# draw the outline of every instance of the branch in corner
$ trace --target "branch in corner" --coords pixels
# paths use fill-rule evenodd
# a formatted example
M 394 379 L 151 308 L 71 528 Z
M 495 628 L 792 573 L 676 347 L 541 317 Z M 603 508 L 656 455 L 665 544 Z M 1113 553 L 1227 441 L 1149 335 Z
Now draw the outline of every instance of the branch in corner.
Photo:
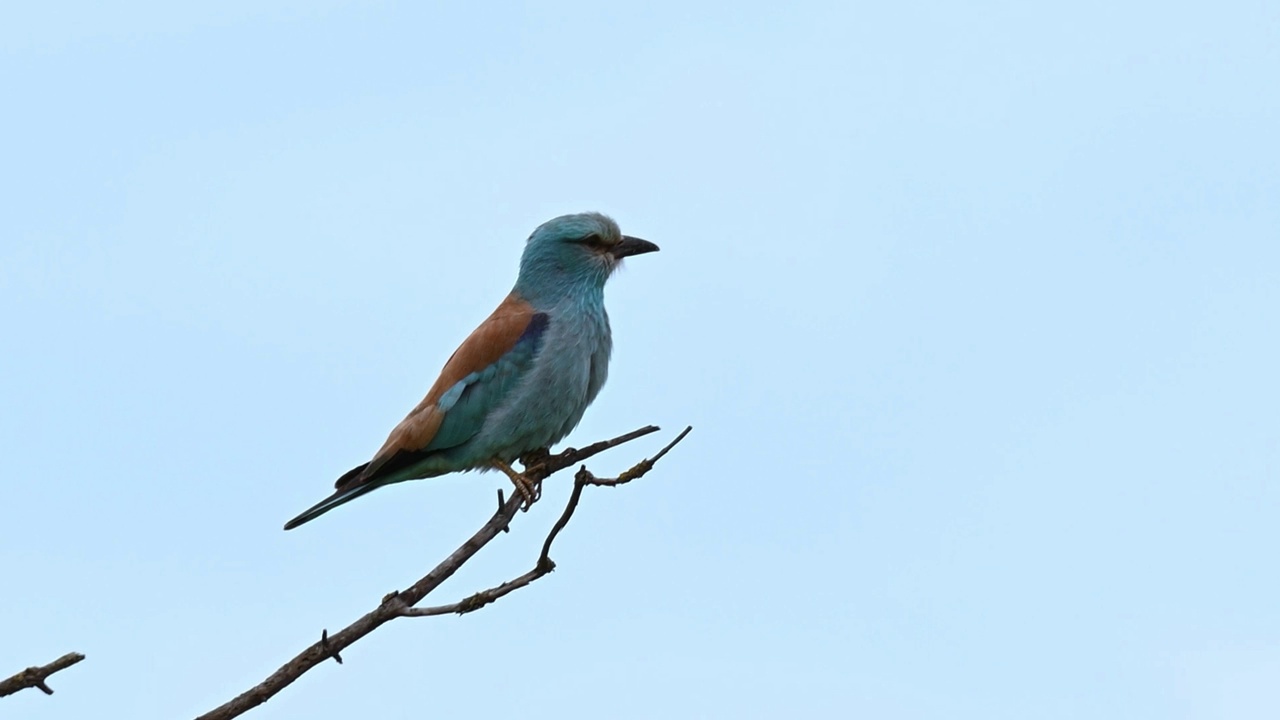
M 387 594 L 377 607 L 337 633 L 323 632 L 321 640 L 307 648 L 258 684 L 219 707 L 201 716 L 196 720 L 230 720 L 265 702 L 309 670 L 331 658 L 341 664 L 340 652 L 381 625 L 399 617 L 418 617 L 473 612 L 551 572 L 555 566 L 549 556 L 551 545 L 575 512 L 584 488 L 589 485 L 616 486 L 638 479 L 651 470 L 654 464 L 691 431 L 689 426 L 653 457 L 641 461 L 615 478 L 597 478 L 583 465 L 575 475 L 574 488 L 567 505 L 545 540 L 540 556 L 533 569 L 519 577 L 450 605 L 422 608 L 414 607 L 437 588 L 498 534 L 505 531 L 525 502 L 519 492 L 506 499 L 499 493 L 499 507 L 492 517 L 470 538 L 426 575 L 404 590 Z M 521 474 L 534 488 L 551 475 L 604 451 L 659 430 L 657 426 L 649 426 L 579 449 L 570 448 L 554 455 L 543 454 L 529 461 Z
M 54 691 L 46 684 L 47 678 L 52 674 L 67 668 L 85 659 L 83 654 L 73 652 L 69 653 L 46 665 L 30 667 L 6 679 L 0 681 L 0 697 L 11 695 L 27 688 L 38 688 L 47 695 L 52 695 Z

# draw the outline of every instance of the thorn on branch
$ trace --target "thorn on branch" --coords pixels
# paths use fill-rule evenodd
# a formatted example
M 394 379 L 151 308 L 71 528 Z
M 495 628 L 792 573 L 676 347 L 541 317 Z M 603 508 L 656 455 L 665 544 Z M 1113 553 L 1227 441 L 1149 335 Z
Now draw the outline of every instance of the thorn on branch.
M 343 661 L 339 653 L 336 648 L 331 647 L 328 637 L 327 629 L 322 630 L 321 647 L 324 657 L 331 657 L 339 664 L 343 664 Z
M 506 503 L 504 492 L 502 488 L 497 488 L 498 508 L 499 512 L 502 511 Z M 509 524 L 505 524 L 501 529 L 502 532 L 506 533 L 510 532 Z

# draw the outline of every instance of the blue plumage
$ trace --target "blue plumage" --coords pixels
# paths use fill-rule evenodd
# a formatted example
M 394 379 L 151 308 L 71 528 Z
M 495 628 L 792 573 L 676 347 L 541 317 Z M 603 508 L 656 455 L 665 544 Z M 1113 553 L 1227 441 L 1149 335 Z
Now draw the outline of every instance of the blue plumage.
M 451 387 L 436 405 L 445 415 L 439 430 L 424 451 L 459 448 L 478 434 L 483 427 L 488 416 L 508 395 L 529 370 L 542 345 L 542 339 L 550 320 L 545 313 L 536 313 L 513 347 L 497 361 L 481 370 L 472 373 Z M 456 401 L 448 399 L 451 394 L 456 395 Z
M 288 530 L 383 485 L 459 471 L 499 467 L 526 453 L 554 445 L 575 427 L 606 381 L 612 345 L 610 327 L 603 299 L 604 283 L 625 257 L 659 250 L 654 243 L 622 235 L 615 221 L 596 212 L 557 217 L 536 229 L 527 242 L 514 289 L 487 320 L 458 348 L 423 401 L 397 426 L 371 461 L 341 476 L 334 494 L 287 523 Z

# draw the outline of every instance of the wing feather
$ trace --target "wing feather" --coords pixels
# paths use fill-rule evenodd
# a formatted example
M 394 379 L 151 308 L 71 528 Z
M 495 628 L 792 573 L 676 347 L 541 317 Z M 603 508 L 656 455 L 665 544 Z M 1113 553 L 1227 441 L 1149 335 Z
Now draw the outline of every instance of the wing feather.
M 502 399 L 528 368 L 540 344 L 540 338 L 548 323 L 548 316 L 535 311 L 529 303 L 513 292 L 498 307 L 456 350 L 424 398 L 392 431 L 384 444 L 361 472 L 344 475 L 336 485 L 342 490 L 377 481 L 389 474 L 417 462 L 423 455 L 458 446 L 479 432 L 487 415 Z

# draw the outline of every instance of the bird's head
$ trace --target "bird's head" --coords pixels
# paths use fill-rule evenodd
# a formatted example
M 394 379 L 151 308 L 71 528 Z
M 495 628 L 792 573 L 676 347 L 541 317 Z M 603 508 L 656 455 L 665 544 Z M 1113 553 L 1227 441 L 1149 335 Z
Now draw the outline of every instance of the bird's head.
M 623 235 L 615 221 L 601 213 L 590 212 L 557 217 L 542 224 L 530 236 L 521 260 L 520 275 L 517 287 L 525 297 L 581 286 L 600 288 L 625 257 L 657 251 L 659 246 L 645 240 Z

